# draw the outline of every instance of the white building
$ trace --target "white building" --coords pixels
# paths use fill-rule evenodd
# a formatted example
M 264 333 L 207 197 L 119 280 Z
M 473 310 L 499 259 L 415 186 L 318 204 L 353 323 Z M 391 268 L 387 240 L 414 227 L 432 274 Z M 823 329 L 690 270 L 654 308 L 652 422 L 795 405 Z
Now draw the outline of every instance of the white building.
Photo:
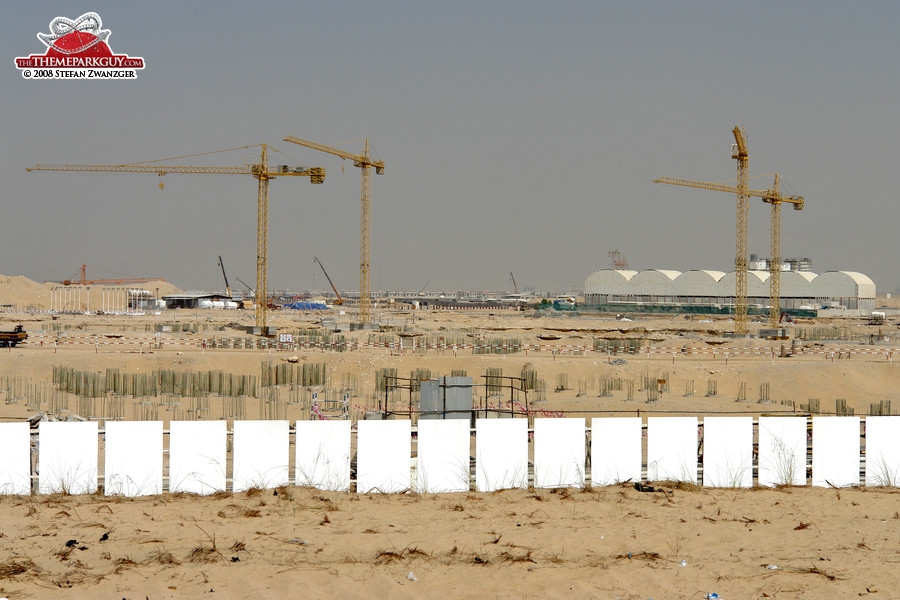
M 584 293 L 586 305 L 598 305 L 619 303 L 670 304 L 725 306 L 734 304 L 735 286 L 735 273 L 701 270 L 683 272 L 652 269 L 640 271 L 606 269 L 590 274 L 585 283 Z M 876 287 L 873 281 L 863 273 L 844 271 L 831 271 L 819 275 L 804 271 L 786 271 L 781 273 L 781 309 L 797 309 L 804 307 L 827 308 L 838 307 L 871 311 L 875 306 Z M 769 272 L 751 269 L 748 274 L 748 304 L 768 307 L 770 295 Z

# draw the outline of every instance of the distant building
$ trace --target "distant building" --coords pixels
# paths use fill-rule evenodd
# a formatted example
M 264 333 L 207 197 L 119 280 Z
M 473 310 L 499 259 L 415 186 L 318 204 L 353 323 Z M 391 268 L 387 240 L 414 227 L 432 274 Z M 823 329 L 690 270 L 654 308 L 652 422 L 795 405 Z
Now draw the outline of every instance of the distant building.
M 734 305 L 735 285 L 735 272 L 725 273 L 720 271 L 698 270 L 683 272 L 653 269 L 641 271 L 606 269 L 591 274 L 586 281 L 584 290 L 585 304 L 598 306 L 606 304 L 633 303 L 668 305 L 725 306 Z M 783 271 L 780 276 L 780 309 L 821 308 L 842 308 L 869 311 L 875 308 L 876 287 L 873 281 L 862 273 L 843 271 L 832 271 L 820 274 L 799 270 Z M 751 270 L 748 275 L 748 302 L 751 306 L 768 307 L 770 298 L 769 271 Z
M 783 258 L 779 266 L 779 270 L 783 272 L 791 271 L 808 272 L 812 272 L 812 259 L 805 257 L 803 258 Z M 749 270 L 770 271 L 771 258 L 761 258 L 756 254 L 751 254 L 749 260 Z
M 199 293 L 188 293 L 167 295 L 162 297 L 166 309 L 235 309 L 239 308 L 239 304 L 225 295 L 214 293 Z

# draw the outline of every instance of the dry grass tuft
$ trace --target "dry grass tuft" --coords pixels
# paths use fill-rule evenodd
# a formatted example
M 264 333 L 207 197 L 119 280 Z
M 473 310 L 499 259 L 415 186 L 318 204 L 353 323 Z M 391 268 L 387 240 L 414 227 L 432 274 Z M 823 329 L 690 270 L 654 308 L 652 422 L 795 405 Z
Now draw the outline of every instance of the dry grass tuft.
M 655 561 L 662 560 L 662 557 L 659 553 L 642 551 L 643 552 L 635 553 L 620 554 L 615 556 L 614 558 L 619 559 L 638 560 Z
M 212 563 L 217 562 L 222 556 L 220 552 L 214 547 L 199 546 L 194 548 L 188 556 L 188 561 L 192 563 Z
M 0 580 L 12 578 L 18 575 L 31 571 L 36 571 L 37 569 L 36 565 L 29 559 L 25 559 L 23 560 L 0 563 Z
M 328 497 L 320 495 L 312 496 L 312 500 L 320 502 L 325 506 L 315 508 L 323 508 L 329 511 L 339 511 L 340 508 L 336 502 L 332 499 Z
M 382 550 L 376 555 L 375 560 L 375 564 L 387 564 L 395 562 L 401 561 L 403 557 L 402 554 L 394 551 Z
M 99 583 L 104 577 L 103 575 L 96 575 L 86 572 L 80 568 L 69 571 L 57 577 L 50 579 L 50 583 L 59 588 L 71 588 L 76 586 L 91 585 Z M 83 565 L 78 565 L 78 567 L 83 567 Z
M 663 482 L 666 487 L 670 487 L 677 490 L 693 492 L 699 492 L 703 491 L 703 487 L 698 484 L 687 481 L 682 481 L 669 481 Z
M 810 574 L 821 575 L 830 581 L 834 581 L 840 578 L 833 574 L 821 570 L 817 567 L 813 566 L 806 570 L 801 570 L 797 572 L 806 574 L 806 573 Z M 844 577 L 839 579 L 845 579 Z
M 150 552 L 144 564 L 176 565 L 180 565 L 181 563 L 170 552 L 162 550 Z
M 198 525 L 194 525 L 205 534 L 210 543 L 209 547 L 201 545 L 193 549 L 188 556 L 188 560 L 193 563 L 212 563 L 224 558 L 217 548 L 215 537 L 210 535 L 208 532 Z
M 75 549 L 75 545 L 69 546 L 67 545 L 64 549 L 54 552 L 53 555 L 57 557 L 62 562 L 68 561 L 72 553 Z
M 116 559 L 113 563 L 113 570 L 116 574 L 120 574 L 128 568 L 138 566 L 136 562 L 131 559 L 127 557 Z
M 536 560 L 533 560 L 531 556 L 533 552 L 532 550 L 529 550 L 523 554 L 515 554 L 508 551 L 505 551 L 499 554 L 500 558 L 507 562 L 520 563 L 524 562 L 528 562 L 536 564 Z
M 388 564 L 416 557 L 429 558 L 430 556 L 425 552 L 415 547 L 407 547 L 400 550 L 383 550 L 377 553 L 375 560 L 375 564 Z

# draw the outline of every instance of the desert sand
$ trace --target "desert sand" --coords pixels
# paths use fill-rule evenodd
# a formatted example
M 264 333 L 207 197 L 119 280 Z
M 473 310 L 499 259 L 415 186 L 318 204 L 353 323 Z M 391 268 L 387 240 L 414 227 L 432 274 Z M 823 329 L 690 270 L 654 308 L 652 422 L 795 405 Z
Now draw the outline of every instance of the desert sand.
M 272 597 L 631 598 L 785 598 L 899 597 L 897 576 L 890 565 L 900 560 L 900 490 L 892 488 L 843 488 L 715 489 L 669 482 L 654 483 L 655 492 L 639 492 L 631 484 L 589 489 L 537 489 L 451 494 L 366 494 L 326 492 L 294 487 L 204 496 L 172 494 L 138 498 L 66 495 L 0 496 L 0 596 L 11 598 L 229 598 Z M 526 366 L 547 384 L 543 399 L 531 398 L 531 409 L 568 416 L 802 414 L 798 405 L 818 398 L 822 412 L 832 412 L 839 398 L 861 416 L 875 403 L 892 400 L 900 382 L 892 320 L 877 330 L 858 320 L 804 323 L 796 327 L 837 328 L 854 333 L 853 341 L 790 342 L 723 338 L 729 321 L 676 318 L 619 320 L 610 315 L 581 316 L 505 311 L 469 313 L 377 309 L 376 317 L 420 341 L 440 337 L 478 341 L 505 339 L 528 345 L 530 350 L 508 354 L 474 354 L 470 347 L 419 350 L 366 346 L 371 331 L 345 331 L 340 335 L 363 346 L 347 353 L 318 348 L 278 350 L 205 348 L 202 340 L 242 337 L 241 327 L 253 324 L 253 313 L 240 311 L 185 311 L 142 316 L 56 315 L 18 310 L 0 314 L 2 331 L 22 322 L 31 335 L 26 345 L 0 351 L 0 380 L 27 386 L 49 386 L 55 365 L 92 373 L 114 368 L 130 374 L 162 369 L 258 375 L 264 363 L 298 362 L 324 363 L 331 382 L 352 379 L 358 389 L 350 416 L 354 420 L 379 402 L 374 392 L 376 369 L 394 366 L 402 378 L 421 368 L 438 377 L 461 369 L 477 380 L 491 367 L 517 377 Z M 48 285 L 0 275 L 0 304 L 48 307 Z M 593 339 L 643 339 L 654 351 L 614 356 L 593 351 Z M 319 328 L 320 314 L 273 311 L 269 320 L 283 332 Z M 35 414 L 24 399 L 12 399 L 4 388 L 0 419 L 20 421 Z M 206 323 L 207 331 L 164 333 L 154 346 L 156 323 Z M 599 395 L 603 377 L 636 382 L 631 400 L 621 391 Z M 666 391 L 653 403 L 639 384 L 645 378 L 666 379 Z M 309 418 L 308 407 L 294 407 L 286 418 Z M 77 412 L 74 399 L 60 418 Z M 247 418 L 256 418 L 257 408 L 247 407 Z M 718 393 L 707 396 L 710 381 Z

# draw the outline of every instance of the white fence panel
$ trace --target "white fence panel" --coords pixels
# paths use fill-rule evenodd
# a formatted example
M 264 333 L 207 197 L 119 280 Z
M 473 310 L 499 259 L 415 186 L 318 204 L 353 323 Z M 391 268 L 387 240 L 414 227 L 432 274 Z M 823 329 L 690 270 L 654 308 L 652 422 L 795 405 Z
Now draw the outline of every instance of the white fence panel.
M 374 492 L 393 493 L 411 490 L 411 422 L 403 420 L 367 421 L 358 421 L 357 446 L 357 493 L 370 493 Z
M 257 421 L 235 421 L 233 433 L 233 491 L 242 491 L 253 488 L 267 489 L 289 484 L 289 422 L 284 420 L 271 421 L 259 420 Z
M 106 421 L 105 426 L 104 495 L 122 495 L 131 497 L 136 496 L 161 494 L 163 490 L 163 423 L 159 421 Z
M 419 419 L 418 424 L 418 433 L 416 471 L 417 491 L 423 493 L 465 492 L 470 490 L 470 424 L 468 420 L 458 419 L 439 420 L 431 419 Z
M 106 423 L 103 478 L 106 495 L 139 496 L 169 492 L 210 493 L 226 489 L 230 477 L 234 491 L 289 484 L 290 424 L 286 421 L 235 421 L 232 470 L 226 472 L 228 431 L 226 421 L 173 421 L 169 428 L 169 485 L 164 485 L 164 435 L 162 422 L 110 421 Z M 359 421 L 355 456 L 351 456 L 353 435 L 350 421 L 296 421 L 295 485 L 338 491 L 351 490 L 351 458 L 356 460 L 356 490 L 361 493 L 418 491 L 425 493 L 463 492 L 471 489 L 472 438 L 467 420 L 424 420 L 419 423 L 416 460 L 412 459 L 411 421 Z M 528 419 L 497 418 L 476 420 L 474 489 L 485 492 L 528 486 L 532 473 L 535 488 L 586 486 L 584 418 L 534 419 L 534 468 L 529 468 Z M 757 480 L 761 486 L 807 485 L 808 432 L 812 429 L 812 486 L 859 486 L 861 450 L 859 417 L 815 416 L 810 427 L 806 417 L 759 417 Z M 97 491 L 99 431 L 97 422 L 42 422 L 38 430 L 37 493 L 93 493 Z M 704 417 L 702 454 L 704 486 L 747 488 L 753 484 L 753 417 Z M 642 479 L 642 422 L 640 418 L 591 418 L 590 482 L 594 487 Z M 646 480 L 697 482 L 697 417 L 647 417 Z M 900 487 L 900 416 L 870 416 L 865 419 L 865 485 Z M 0 423 L 0 495 L 32 493 L 32 433 L 28 423 Z
M 11 422 L 9 423 L 0 423 L 0 495 L 29 495 L 31 491 L 30 426 L 29 422 Z
M 184 492 L 202 494 L 208 494 L 226 490 L 226 449 L 227 423 L 223 421 L 204 421 L 200 422 L 182 421 L 172 421 L 170 425 L 170 449 L 169 488 L 171 492 Z
M 703 464 L 703 485 L 713 487 L 752 487 L 753 477 L 753 418 L 747 417 L 704 417 L 703 450 L 702 458 Z
M 866 434 L 865 438 L 866 458 L 866 486 L 900 487 L 900 416 L 868 416 L 866 420 Z
M 648 437 L 647 480 L 652 481 L 676 481 L 697 483 L 697 473 L 698 421 L 697 417 L 648 417 Z
M 627 481 L 641 482 L 642 478 L 642 420 L 638 417 L 616 417 L 612 418 L 591 418 L 591 482 L 593 486 L 605 486 Z
M 806 485 L 807 418 L 803 417 L 760 417 L 758 437 L 758 484 L 762 486 L 794 485 L 801 486 Z
M 296 423 L 296 444 L 295 481 L 296 485 L 332 491 L 349 491 L 351 482 L 350 460 L 351 438 L 351 421 L 338 420 L 322 421 L 298 421 Z
M 822 487 L 835 487 L 858 486 L 860 482 L 860 418 L 853 416 L 814 416 L 812 420 L 813 435 L 812 440 L 812 485 Z
M 98 471 L 98 422 L 40 422 L 39 427 L 39 454 L 38 465 L 40 494 L 53 493 L 88 494 L 96 492 Z
M 476 491 L 487 492 L 503 489 L 526 488 L 528 484 L 528 419 L 476 419 Z
M 585 486 L 585 461 L 586 453 L 585 420 L 581 418 L 535 418 L 534 423 L 534 484 L 535 488 L 580 487 Z

